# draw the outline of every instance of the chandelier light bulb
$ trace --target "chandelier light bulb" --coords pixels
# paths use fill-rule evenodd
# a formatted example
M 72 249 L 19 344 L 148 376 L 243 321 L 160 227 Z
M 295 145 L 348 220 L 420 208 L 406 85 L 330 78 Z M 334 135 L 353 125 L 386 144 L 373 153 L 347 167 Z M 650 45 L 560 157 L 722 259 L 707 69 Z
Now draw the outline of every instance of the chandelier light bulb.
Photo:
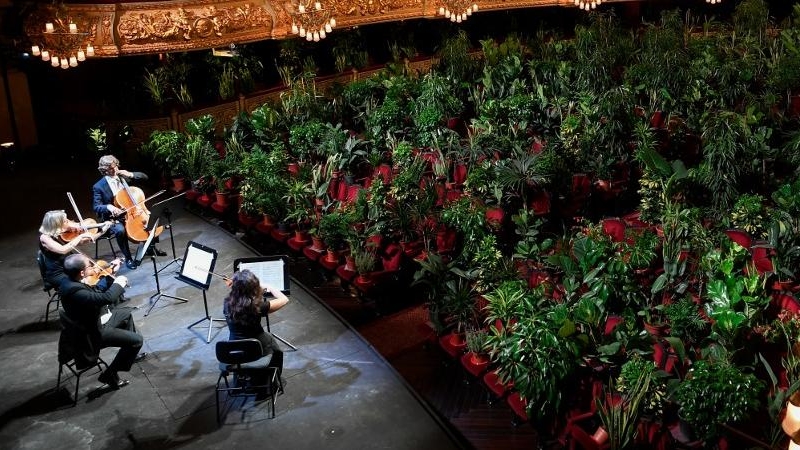
M 466 9 L 465 15 L 467 16 L 471 16 L 473 12 L 472 8 L 470 7 Z M 466 18 L 465 19 L 466 21 Z
M 302 14 L 306 12 L 305 7 L 303 4 L 299 4 L 298 7 L 298 12 Z
M 291 29 L 293 34 L 299 34 L 299 29 L 295 23 L 293 21 L 292 26 L 292 28 Z
M 319 32 L 315 31 L 313 34 L 313 41 L 318 42 L 320 40 L 320 36 Z
M 72 67 L 77 67 L 78 63 L 76 56 L 70 56 L 69 59 L 69 66 Z
M 445 9 L 445 18 L 451 18 L 451 14 L 449 10 L 447 9 Z
M 69 32 L 75 34 L 73 33 L 77 33 L 77 25 L 74 23 L 70 23 L 68 27 L 69 27 Z
M 63 57 L 60 60 L 60 65 L 62 69 L 67 69 L 69 68 L 69 64 L 67 60 L 67 58 Z
M 91 57 L 95 56 L 95 51 L 93 46 L 91 45 L 93 44 L 88 44 L 87 47 L 86 52 L 86 56 Z
M 41 57 L 44 62 L 45 60 L 45 62 L 50 60 L 50 56 L 48 51 L 47 50 L 43 50 L 42 52 L 41 50 Z
M 445 9 L 444 7 L 440 7 L 438 13 L 440 15 L 444 16 L 445 14 Z
M 473 12 L 477 12 L 478 10 L 478 4 L 476 3 L 475 2 L 472 6 L 472 10 Z
M 335 18 L 331 18 L 329 24 L 330 22 L 331 28 L 336 27 L 336 22 Z
M 51 65 L 54 67 L 58 67 L 59 65 L 59 57 L 57 56 L 52 56 L 51 61 Z
M 321 4 L 318 0 L 317 2 L 315 2 L 314 6 L 316 10 L 321 10 L 322 8 L 321 9 Z
M 310 42 L 311 41 L 313 40 L 313 34 L 309 32 L 309 33 L 306 34 L 306 40 Z
M 299 36 L 302 37 L 306 37 L 307 34 L 305 28 L 301 26 L 299 30 Z
M 326 38 L 327 36 L 326 32 L 323 28 L 319 33 L 319 38 L 322 39 Z
M 41 52 L 39 46 L 35 45 L 34 44 L 31 48 L 31 52 L 33 56 L 40 56 Z
M 48 33 L 53 33 L 54 31 L 54 27 L 53 23 L 49 22 L 48 21 L 45 25 L 45 32 Z
M 86 57 L 84 51 L 81 49 L 79 49 L 77 53 L 77 61 L 81 61 L 82 62 L 86 60 Z
M 324 29 L 324 33 L 328 33 L 332 32 L 332 28 L 330 24 L 330 22 L 328 22 L 327 24 L 326 22 Z M 321 33 L 322 35 L 322 32 Z

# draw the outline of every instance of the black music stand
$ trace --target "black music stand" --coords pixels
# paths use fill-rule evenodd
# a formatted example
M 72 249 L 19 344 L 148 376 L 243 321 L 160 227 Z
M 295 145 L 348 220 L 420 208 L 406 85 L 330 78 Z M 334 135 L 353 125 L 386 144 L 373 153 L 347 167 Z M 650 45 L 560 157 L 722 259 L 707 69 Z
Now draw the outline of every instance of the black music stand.
M 173 226 L 171 218 L 173 213 L 169 208 L 166 203 L 173 199 L 186 194 L 184 192 L 177 195 L 153 204 L 150 208 L 150 220 L 146 228 L 147 230 L 156 229 L 159 221 L 162 216 L 167 219 L 167 224 L 163 226 L 169 231 L 172 255 L 172 260 L 161 268 L 159 272 L 163 271 L 174 263 L 183 261 L 182 259 L 177 257 L 174 240 Z
M 212 318 L 209 312 L 206 292 L 210 285 L 212 275 L 218 254 L 215 250 L 193 241 L 189 241 L 184 256 L 180 274 L 176 278 L 201 290 L 203 294 L 203 299 L 205 311 L 205 316 L 187 327 L 189 329 L 207 320 L 209 321 L 207 339 L 207 343 L 210 343 L 211 337 L 211 332 L 214 321 L 218 321 L 225 322 L 225 319 L 216 318 Z
M 159 274 L 163 268 L 159 270 L 157 267 L 156 258 L 154 254 L 150 254 L 150 258 L 153 264 L 154 275 L 157 290 L 155 294 L 151 295 L 149 301 L 150 305 L 144 316 L 148 316 L 162 296 L 178 300 L 182 303 L 188 302 L 188 299 L 163 293 L 160 287 Z M 150 229 L 148 239 L 141 245 L 139 247 L 136 253 L 136 263 L 139 264 L 142 260 L 148 248 L 150 247 L 155 236 L 155 232 L 158 226 L 159 219 L 157 218 Z
M 277 287 L 286 295 L 290 295 L 290 280 L 288 271 L 286 270 L 288 262 L 288 256 L 283 255 L 241 258 L 234 261 L 234 271 L 248 269 L 258 278 L 262 285 L 269 285 Z M 274 337 L 292 349 L 291 351 L 296 351 L 298 348 L 288 341 L 278 335 L 271 332 L 270 325 L 269 314 L 265 314 L 267 330 Z M 265 292 L 265 296 L 269 295 Z

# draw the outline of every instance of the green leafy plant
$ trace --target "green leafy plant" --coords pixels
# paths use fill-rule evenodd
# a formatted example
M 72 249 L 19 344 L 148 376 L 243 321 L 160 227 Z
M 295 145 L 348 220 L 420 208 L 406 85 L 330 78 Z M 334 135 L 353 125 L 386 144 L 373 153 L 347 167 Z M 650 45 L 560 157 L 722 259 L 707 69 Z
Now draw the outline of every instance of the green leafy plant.
M 696 362 L 689 371 L 686 378 L 680 383 L 675 394 L 675 399 L 680 406 L 679 415 L 682 419 L 689 423 L 702 439 L 709 439 L 716 436 L 719 424 L 733 424 L 745 421 L 760 407 L 760 397 L 765 385 L 752 374 L 747 373 L 725 361 L 710 361 L 702 360 Z

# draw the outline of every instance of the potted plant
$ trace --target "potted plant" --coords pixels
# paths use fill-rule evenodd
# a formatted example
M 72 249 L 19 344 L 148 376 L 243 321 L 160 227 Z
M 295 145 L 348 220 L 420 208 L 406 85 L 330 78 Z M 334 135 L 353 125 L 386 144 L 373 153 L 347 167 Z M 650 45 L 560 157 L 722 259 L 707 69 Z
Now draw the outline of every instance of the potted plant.
M 745 373 L 739 368 L 724 360 L 710 361 L 702 360 L 695 362 L 686 377 L 679 385 L 674 395 L 679 407 L 679 417 L 688 423 L 701 439 L 708 441 L 718 436 L 718 425 L 742 423 L 758 410 L 761 402 L 760 397 L 765 386 L 753 373 Z
M 351 253 L 353 260 L 355 270 L 358 274 L 357 283 L 366 284 L 370 284 L 369 274 L 375 270 L 375 265 L 377 259 L 374 250 L 370 249 L 365 245 L 360 245 L 362 246 L 351 247 Z
M 182 159 L 186 156 L 186 139 L 185 135 L 174 130 L 157 130 L 152 132 L 147 142 L 143 143 L 140 149 L 141 152 L 151 157 L 154 163 L 163 174 L 172 176 L 173 180 L 184 178 L 189 174 L 182 173 Z
M 322 216 L 319 223 L 318 231 L 320 235 L 324 240 L 328 247 L 328 253 L 326 256 L 330 261 L 338 259 L 338 252 L 341 251 L 352 226 L 347 213 L 342 211 L 332 211 Z
M 466 342 L 467 348 L 470 353 L 470 361 L 473 365 L 485 367 L 490 362 L 486 352 L 487 348 L 487 331 L 482 329 L 472 329 L 466 331 Z

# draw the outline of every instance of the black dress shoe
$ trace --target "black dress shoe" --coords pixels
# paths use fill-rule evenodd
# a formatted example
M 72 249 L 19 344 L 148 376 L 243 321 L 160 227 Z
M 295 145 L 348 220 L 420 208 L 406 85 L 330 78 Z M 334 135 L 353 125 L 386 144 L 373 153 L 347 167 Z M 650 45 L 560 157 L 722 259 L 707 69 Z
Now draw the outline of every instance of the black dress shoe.
M 166 256 L 167 254 L 166 252 L 154 246 L 153 246 L 149 248 L 148 249 L 145 254 L 149 256 Z
M 125 264 L 128 269 L 133 270 L 137 268 L 137 266 L 136 262 L 132 259 L 126 259 Z
M 106 370 L 98 377 L 98 381 L 106 385 L 113 390 L 117 390 L 124 386 L 128 385 L 130 381 L 120 379 L 117 373 Z

